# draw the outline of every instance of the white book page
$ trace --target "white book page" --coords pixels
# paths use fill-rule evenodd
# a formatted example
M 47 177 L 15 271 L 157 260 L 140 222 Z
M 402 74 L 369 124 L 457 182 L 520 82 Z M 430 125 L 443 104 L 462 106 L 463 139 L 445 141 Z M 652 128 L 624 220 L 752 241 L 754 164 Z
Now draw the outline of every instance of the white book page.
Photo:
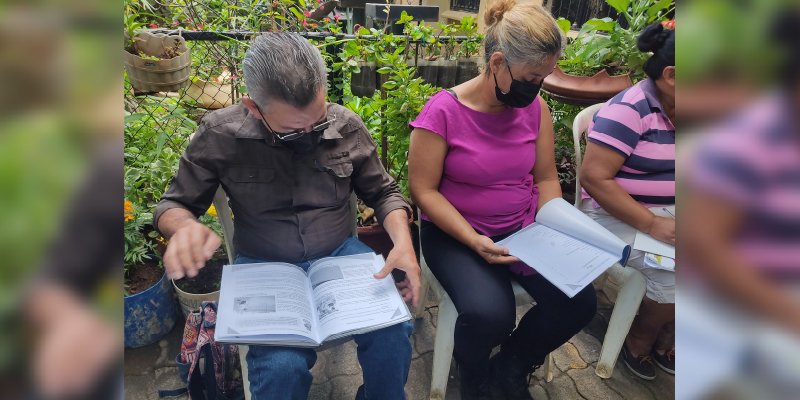
M 647 234 L 640 231 L 637 231 L 634 242 L 633 247 L 635 249 L 664 256 L 675 259 L 675 247 L 669 244 L 660 241 Z M 669 207 L 654 207 L 649 209 L 656 215 L 668 218 L 675 218 L 675 206 Z
M 668 257 L 674 259 L 675 257 L 675 247 L 666 243 L 662 242 L 643 232 L 637 231 L 634 243 L 632 248 L 639 250 Z
M 617 256 L 618 261 L 626 257 L 625 250 L 628 245 L 618 237 L 588 216 L 560 197 L 549 201 L 537 212 L 536 222 L 583 241 L 591 244 Z
M 606 270 L 619 260 L 619 256 L 559 232 L 549 227 L 539 223 L 535 223 L 497 243 L 509 248 L 511 255 L 515 256 L 534 269 L 570 297 L 574 296 Z
M 383 258 L 373 253 L 366 253 L 357 255 L 326 258 L 317 261 L 309 268 L 308 272 L 312 287 L 314 303 L 318 317 L 318 327 L 320 335 L 323 339 L 345 332 L 359 330 L 375 326 L 385 326 L 411 318 L 408 310 L 398 292 L 390 275 L 380 281 L 372 276 L 384 266 Z
M 240 264 L 224 266 L 222 278 L 216 330 L 215 336 L 217 340 L 247 343 L 249 336 L 279 335 L 284 336 L 301 336 L 309 338 L 318 343 L 320 338 L 315 328 L 314 316 L 309 300 L 310 296 L 306 273 L 300 268 L 294 265 L 285 263 L 260 263 L 258 264 Z

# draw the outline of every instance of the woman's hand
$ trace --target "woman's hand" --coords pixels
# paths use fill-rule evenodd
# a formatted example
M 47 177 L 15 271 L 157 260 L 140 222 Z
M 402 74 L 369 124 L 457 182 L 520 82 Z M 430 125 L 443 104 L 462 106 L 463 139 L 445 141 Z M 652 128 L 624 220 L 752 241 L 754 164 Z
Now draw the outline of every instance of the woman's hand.
M 511 256 L 509 254 L 509 249 L 496 244 L 488 237 L 483 235 L 479 235 L 474 238 L 470 244 L 470 248 L 477 253 L 489 263 L 492 264 L 508 264 L 520 261 L 517 257 Z
M 676 242 L 675 227 L 675 219 L 658 216 L 655 216 L 647 233 L 657 240 L 670 244 L 674 246 Z

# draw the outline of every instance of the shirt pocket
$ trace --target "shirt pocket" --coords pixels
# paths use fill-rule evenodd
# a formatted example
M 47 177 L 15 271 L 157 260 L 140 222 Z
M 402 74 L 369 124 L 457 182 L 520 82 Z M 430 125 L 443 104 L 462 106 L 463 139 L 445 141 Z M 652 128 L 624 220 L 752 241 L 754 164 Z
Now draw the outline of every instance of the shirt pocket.
M 296 188 L 300 198 L 298 199 L 300 203 L 306 206 L 321 207 L 330 207 L 339 205 L 348 199 L 351 192 L 351 176 L 353 172 L 353 163 L 348 159 L 339 159 L 324 161 L 314 161 L 314 168 L 310 171 L 310 176 L 304 177 L 300 179 Z
M 257 166 L 238 166 L 236 167 L 230 167 L 228 175 L 229 181 L 227 190 L 231 198 L 238 199 L 247 199 L 244 203 L 247 208 L 251 208 L 254 213 L 272 210 L 287 206 L 290 202 L 289 196 L 280 197 L 286 194 L 287 190 L 276 190 L 276 172 L 274 169 Z

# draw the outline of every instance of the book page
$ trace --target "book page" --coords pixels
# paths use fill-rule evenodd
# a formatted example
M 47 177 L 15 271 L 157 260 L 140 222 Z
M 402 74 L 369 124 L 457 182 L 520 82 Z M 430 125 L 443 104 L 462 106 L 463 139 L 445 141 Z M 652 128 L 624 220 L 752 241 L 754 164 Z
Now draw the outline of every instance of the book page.
M 515 256 L 534 269 L 570 297 L 574 296 L 606 270 L 619 260 L 619 255 L 598 248 L 539 223 L 535 223 L 497 243 L 509 248 L 511 255 Z
M 536 216 L 536 222 L 583 241 L 591 244 L 617 256 L 617 261 L 625 261 L 627 257 L 626 250 L 629 246 L 625 242 L 588 216 L 561 198 L 554 198 L 541 207 Z
M 675 247 L 669 244 L 662 242 L 643 232 L 637 231 L 634 242 L 633 247 L 635 249 L 664 256 L 675 259 Z M 649 209 L 656 215 L 668 218 L 675 218 L 675 206 L 669 207 L 653 207 Z
M 398 292 L 390 275 L 379 281 L 372 276 L 383 267 L 383 258 L 373 253 L 366 253 L 357 255 L 326 258 L 317 261 L 309 268 L 308 272 L 313 292 L 313 297 L 317 315 L 320 336 L 324 338 L 352 331 L 362 331 L 366 328 L 387 326 L 410 318 L 408 310 Z
M 637 231 L 634 242 L 633 248 L 639 250 L 668 257 L 674 259 L 675 257 L 675 247 L 666 243 L 660 241 L 647 234 L 640 231 Z
M 253 341 L 245 339 L 250 336 L 278 335 L 286 337 L 296 335 L 309 338 L 319 343 L 319 337 L 315 330 L 314 316 L 311 307 L 307 274 L 299 267 L 285 263 L 260 263 L 258 264 L 240 264 L 224 266 L 221 286 L 216 333 L 217 340 L 245 343 Z

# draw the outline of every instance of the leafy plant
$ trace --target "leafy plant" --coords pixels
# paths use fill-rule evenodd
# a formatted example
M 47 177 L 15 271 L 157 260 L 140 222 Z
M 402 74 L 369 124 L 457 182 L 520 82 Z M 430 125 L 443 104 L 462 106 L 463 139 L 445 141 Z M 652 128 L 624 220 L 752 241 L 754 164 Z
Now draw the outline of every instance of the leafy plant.
M 665 16 L 674 10 L 674 0 L 606 0 L 607 4 L 613 8 L 626 23 L 626 27 L 611 18 L 590 19 L 583 25 L 576 38 L 567 45 L 559 65 L 564 72 L 579 75 L 591 75 L 605 68 L 612 75 L 631 73 L 635 81 L 644 78 L 641 68 L 649 55 L 638 50 L 636 44 L 638 34 L 650 23 L 665 19 Z M 569 29 L 570 21 L 559 17 L 558 24 L 565 33 Z
M 462 57 L 471 57 L 475 56 L 479 53 L 481 44 L 485 35 L 478 33 L 478 27 L 474 17 L 469 16 L 461 19 L 459 26 L 459 31 L 468 38 L 460 44 L 457 56 Z
M 156 250 L 157 243 L 166 244 L 152 226 L 152 211 L 169 184 L 177 169 L 180 156 L 189 136 L 198 125 L 186 115 L 186 111 L 172 98 L 146 97 L 135 113 L 126 112 L 124 125 L 125 129 L 124 169 L 125 219 L 124 237 L 125 243 L 124 266 L 127 274 L 129 267 L 151 261 L 160 261 L 160 256 Z

